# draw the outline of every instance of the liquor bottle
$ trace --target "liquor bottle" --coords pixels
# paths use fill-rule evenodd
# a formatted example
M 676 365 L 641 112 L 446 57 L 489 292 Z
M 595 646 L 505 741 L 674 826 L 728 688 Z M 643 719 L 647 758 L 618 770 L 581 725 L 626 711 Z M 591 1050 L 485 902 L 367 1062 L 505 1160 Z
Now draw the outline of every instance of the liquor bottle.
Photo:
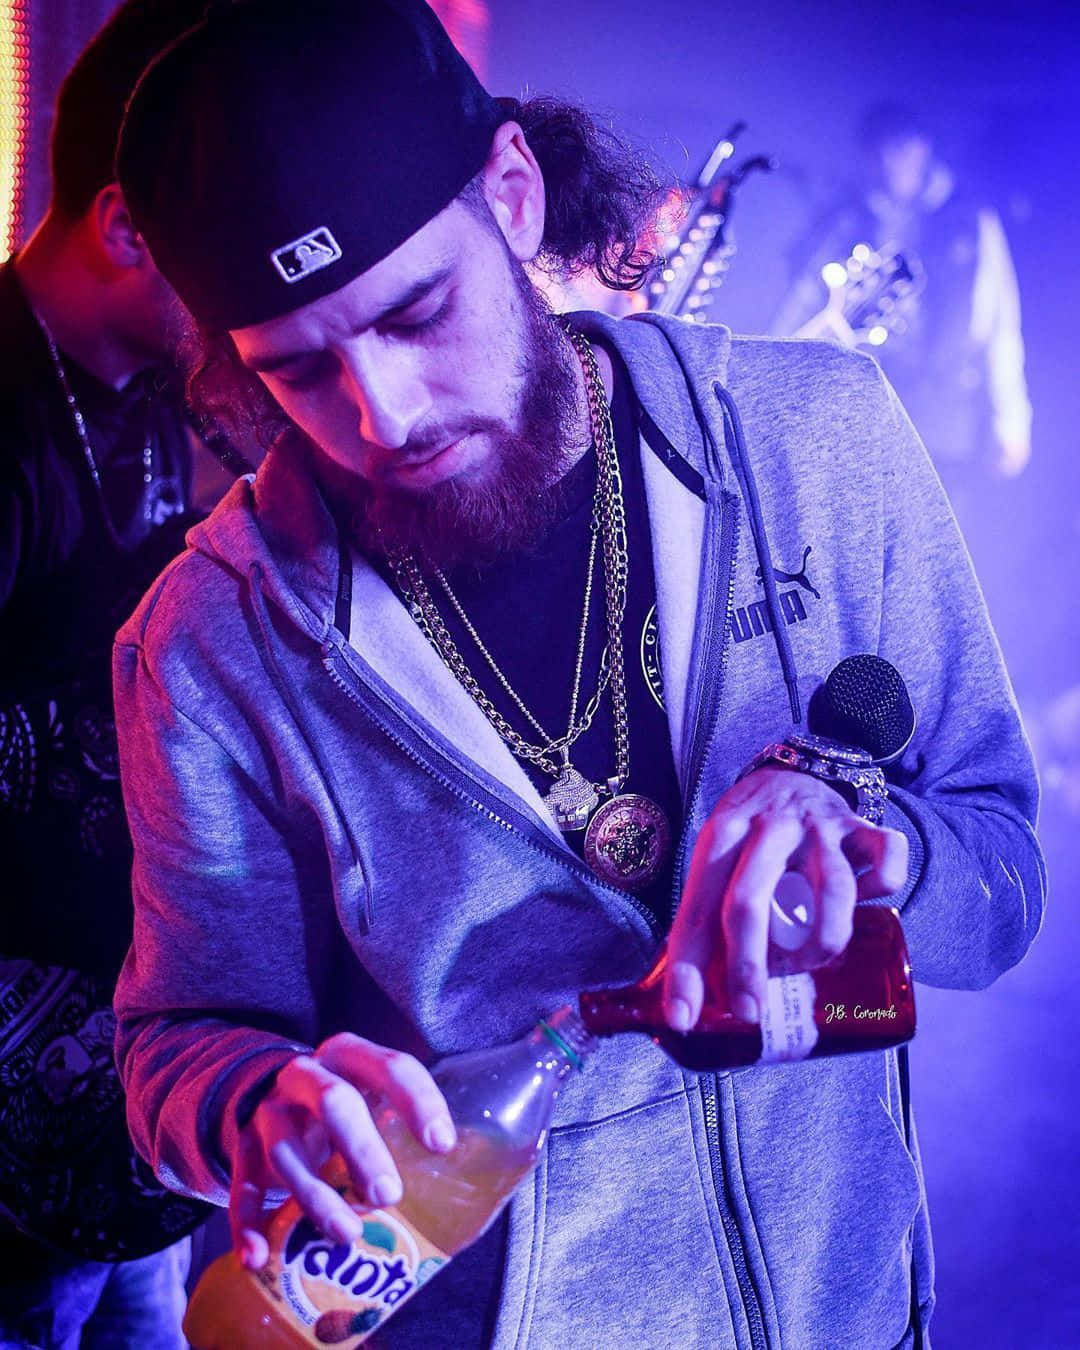
M 582 1019 L 587 1030 L 599 1038 L 627 1031 L 645 1033 L 682 1066 L 697 1072 L 887 1048 L 909 1040 L 915 1032 L 915 1011 L 909 960 L 898 913 L 890 905 L 860 904 L 855 907 L 852 938 L 842 953 L 823 968 L 791 974 L 770 974 L 760 1024 L 741 1021 L 730 1008 L 722 946 L 706 970 L 704 1006 L 696 1026 L 688 1032 L 673 1031 L 665 1022 L 662 1010 L 663 983 L 667 965 L 666 944 L 648 973 L 638 983 L 616 988 L 588 990 L 578 997 Z M 792 958 L 774 941 L 770 968 L 776 970 L 792 965 Z
M 459 1251 L 477 1239 L 494 1220 L 520 1181 L 532 1171 L 543 1147 L 561 1085 L 593 1044 L 574 1009 L 566 1006 L 511 1045 L 450 1056 L 432 1070 L 456 1125 L 458 1141 L 451 1153 L 439 1156 L 426 1150 L 389 1105 L 375 1112 L 375 1121 L 398 1166 L 404 1193 L 398 1205 L 369 1210 L 357 1197 L 340 1156 L 331 1159 L 322 1175 L 362 1214 L 363 1236 L 350 1244 L 322 1236 L 292 1198 L 270 1216 L 264 1229 L 271 1252 L 265 1267 L 251 1272 L 232 1251 L 208 1266 L 192 1295 L 183 1328 L 194 1350 L 303 1350 L 331 1345 L 353 1350 Z

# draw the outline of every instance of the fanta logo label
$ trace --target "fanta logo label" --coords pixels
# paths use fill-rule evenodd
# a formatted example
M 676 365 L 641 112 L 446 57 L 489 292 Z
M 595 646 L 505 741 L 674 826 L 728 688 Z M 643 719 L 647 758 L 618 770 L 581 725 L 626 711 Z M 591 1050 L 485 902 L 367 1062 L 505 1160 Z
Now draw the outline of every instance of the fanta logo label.
M 419 1254 L 412 1236 L 388 1215 L 377 1213 L 364 1221 L 362 1238 L 355 1244 L 336 1243 L 323 1238 L 306 1217 L 296 1224 L 285 1247 L 284 1262 L 286 1267 L 297 1266 L 305 1279 L 330 1282 L 352 1297 L 392 1307 L 415 1288 Z
M 352 1350 L 447 1261 L 447 1257 L 394 1210 L 373 1211 L 361 1216 L 362 1234 L 351 1244 L 324 1238 L 311 1222 L 294 1211 L 285 1219 L 276 1235 L 271 1231 L 272 1261 L 260 1277 L 295 1322 L 305 1344 L 333 1345 Z

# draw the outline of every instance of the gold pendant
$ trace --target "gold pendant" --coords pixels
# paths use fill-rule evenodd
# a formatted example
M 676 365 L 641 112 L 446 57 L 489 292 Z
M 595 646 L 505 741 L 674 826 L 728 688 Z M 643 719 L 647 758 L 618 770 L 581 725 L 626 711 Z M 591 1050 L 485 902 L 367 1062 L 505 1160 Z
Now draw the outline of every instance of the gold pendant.
M 591 814 L 599 804 L 599 796 L 592 784 L 577 770 L 566 759 L 552 787 L 545 796 L 544 800 L 560 829 L 565 833 L 583 829 L 588 823 Z
M 670 849 L 670 827 L 662 809 L 650 799 L 640 794 L 621 794 L 614 797 L 599 809 L 589 823 L 585 841 L 585 857 L 591 868 L 603 881 L 633 893 L 647 888 L 662 870 Z

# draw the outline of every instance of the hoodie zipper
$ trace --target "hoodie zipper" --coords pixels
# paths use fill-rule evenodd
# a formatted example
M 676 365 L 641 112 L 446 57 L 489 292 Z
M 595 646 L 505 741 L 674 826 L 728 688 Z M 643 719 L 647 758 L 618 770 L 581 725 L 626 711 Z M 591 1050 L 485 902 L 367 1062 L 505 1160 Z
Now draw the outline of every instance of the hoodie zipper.
M 753 1350 L 767 1350 L 768 1342 L 759 1297 L 750 1275 L 744 1245 L 733 1213 L 719 1131 L 719 1096 L 718 1081 L 715 1075 L 702 1075 L 699 1080 L 714 1188 L 717 1197 L 719 1210 L 750 1330 L 750 1340 Z
M 701 799 L 703 770 L 717 733 L 718 716 L 726 672 L 729 644 L 727 637 L 734 605 L 735 563 L 739 540 L 739 519 L 733 502 L 727 498 L 721 508 L 721 537 L 726 525 L 730 527 L 731 543 L 726 559 L 727 579 L 723 625 L 718 639 L 715 635 L 714 603 L 708 602 L 709 613 L 701 615 L 705 622 L 696 625 L 703 634 L 700 687 L 706 692 L 707 710 L 699 698 L 689 743 L 690 749 L 685 780 L 689 792 L 673 875 L 672 920 L 680 898 L 687 853 L 691 844 L 692 823 Z M 699 732 L 707 714 L 710 730 L 703 742 Z M 717 640 L 720 645 L 718 655 L 714 656 Z
M 603 882 L 570 850 L 559 850 L 542 841 L 539 831 L 522 817 L 516 822 L 508 820 L 472 795 L 451 778 L 439 771 L 405 739 L 392 729 L 387 720 L 379 718 L 380 727 L 394 745 L 416 765 L 470 808 L 477 811 L 495 825 L 523 837 L 530 846 L 589 884 L 591 889 L 601 891 L 628 906 L 642 919 L 654 941 L 659 941 L 656 918 L 650 909 L 629 892 Z M 334 664 L 332 658 L 336 651 L 334 643 L 323 643 L 323 664 L 334 684 L 357 706 L 369 711 Z
M 677 907 L 692 831 L 703 790 L 703 772 L 718 733 L 719 716 L 730 645 L 728 635 L 735 594 L 735 565 L 739 540 L 739 518 L 734 500 L 726 496 L 721 505 L 720 538 L 730 529 L 730 546 L 720 564 L 727 569 L 726 588 L 722 583 L 705 596 L 698 630 L 703 634 L 699 686 L 706 696 L 699 697 L 689 744 L 690 750 L 685 781 L 689 792 L 673 880 L 672 918 Z M 750 1331 L 753 1350 L 767 1350 L 767 1339 L 759 1296 L 750 1275 L 745 1246 L 730 1201 L 726 1168 L 720 1137 L 717 1077 L 710 1075 L 699 1078 L 714 1193 Z M 723 625 L 718 629 L 715 621 L 716 593 L 723 590 L 724 598 Z M 702 725 L 708 728 L 703 738 Z

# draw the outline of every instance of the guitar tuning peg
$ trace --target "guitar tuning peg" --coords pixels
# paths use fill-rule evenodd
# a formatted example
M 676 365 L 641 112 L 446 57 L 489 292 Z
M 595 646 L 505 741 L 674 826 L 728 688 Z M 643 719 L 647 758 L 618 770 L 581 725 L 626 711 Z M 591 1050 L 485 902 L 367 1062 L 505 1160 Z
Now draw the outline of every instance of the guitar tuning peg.
M 848 278 L 848 271 L 844 264 L 833 261 L 825 264 L 821 271 L 822 280 L 831 291 L 844 285 Z

